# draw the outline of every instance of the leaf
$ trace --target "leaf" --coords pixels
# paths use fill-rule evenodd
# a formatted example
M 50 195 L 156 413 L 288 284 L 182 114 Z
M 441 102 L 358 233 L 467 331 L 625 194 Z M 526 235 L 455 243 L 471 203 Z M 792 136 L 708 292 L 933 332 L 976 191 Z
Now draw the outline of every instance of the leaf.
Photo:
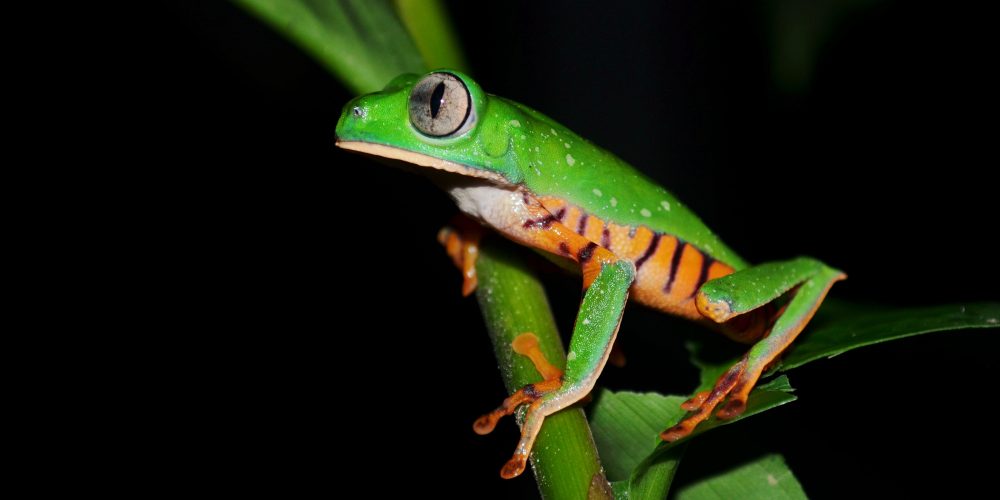
M 803 499 L 807 498 L 800 484 L 789 469 L 780 455 L 769 454 L 724 472 L 699 480 L 678 490 L 675 499 L 680 500 L 726 500 L 735 498 L 744 499 Z
M 668 490 L 683 450 L 683 443 L 692 437 L 720 426 L 732 423 L 796 399 L 786 377 L 781 376 L 766 384 L 762 384 L 751 393 L 745 413 L 736 419 L 721 421 L 713 417 L 699 426 L 688 438 L 676 443 L 664 443 L 659 438 L 659 433 L 678 422 L 686 413 L 679 406 L 686 398 L 678 396 L 665 396 L 653 393 L 643 393 L 601 391 L 590 410 L 591 427 L 608 479 L 612 481 L 617 497 L 661 499 Z
M 786 371 L 818 359 L 831 357 L 859 347 L 931 332 L 972 328 L 1000 328 L 1000 303 L 990 302 L 917 308 L 879 309 L 868 306 L 860 306 L 838 301 L 827 301 L 817 314 L 811 325 L 792 346 L 782 361 L 781 370 Z
M 429 69 L 449 68 L 467 72 L 467 66 L 462 55 L 460 43 L 449 19 L 447 11 L 440 0 L 395 0 L 396 10 L 411 35 Z
M 425 65 L 412 39 L 396 13 L 390 0 L 233 0 L 264 21 L 308 52 L 356 93 L 365 93 L 379 90 L 395 77 L 403 73 L 419 73 L 425 71 Z
M 679 407 L 686 399 L 681 396 L 666 396 L 655 393 L 613 392 L 605 389 L 600 391 L 595 402 L 591 405 L 589 418 L 593 435 L 609 481 L 618 481 L 628 479 L 636 467 L 649 456 L 659 442 L 658 434 L 680 419 L 686 412 Z

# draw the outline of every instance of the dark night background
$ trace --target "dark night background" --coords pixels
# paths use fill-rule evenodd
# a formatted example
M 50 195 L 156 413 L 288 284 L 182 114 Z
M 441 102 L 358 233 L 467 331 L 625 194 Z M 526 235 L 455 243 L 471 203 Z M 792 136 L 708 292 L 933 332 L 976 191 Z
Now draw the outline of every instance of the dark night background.
M 500 481 L 497 471 L 513 450 L 517 434 L 509 421 L 487 438 L 472 434 L 472 419 L 499 403 L 504 393 L 475 301 L 459 297 L 459 277 L 433 237 L 455 210 L 451 201 L 428 182 L 333 148 L 333 130 L 342 105 L 352 96 L 320 66 L 265 26 L 226 2 L 168 3 L 145 19 L 148 54 L 158 66 L 145 99 L 133 103 L 152 119 L 136 126 L 158 145 L 148 156 L 154 183 L 166 191 L 164 213 L 176 266 L 190 279 L 177 310 L 209 314 L 207 335 L 190 338 L 190 349 L 207 353 L 194 363 L 212 380 L 194 401 L 208 448 L 190 453 L 189 470 L 229 483 L 278 494 L 318 490 L 395 497 L 425 490 L 435 496 L 518 498 L 535 496 L 533 478 Z M 926 2 L 815 2 L 811 8 L 789 9 L 790 2 L 742 2 L 728 8 L 701 2 L 521 2 L 497 2 L 488 16 L 475 12 L 477 2 L 449 2 L 473 74 L 484 89 L 536 107 L 660 181 L 751 262 L 810 254 L 844 270 L 851 276 L 831 293 L 841 299 L 891 305 L 924 305 L 999 298 L 996 258 L 996 183 L 985 178 L 995 167 L 996 82 L 986 80 L 996 55 L 987 45 L 986 13 Z M 766 450 L 782 453 L 810 496 L 818 498 L 980 491 L 993 485 L 992 461 L 995 419 L 983 406 L 995 391 L 996 329 L 925 336 L 862 349 L 790 372 L 799 401 L 697 439 L 676 478 L 682 482 Z M 631 363 L 625 370 L 608 369 L 604 382 L 612 388 L 686 393 L 695 382 L 675 320 L 632 306 L 618 336 Z M 546 278 L 562 331 L 569 331 L 579 294 L 577 279 L 553 273 Z M 783 42 L 805 51 L 806 66 L 784 66 L 772 49 Z M 807 76 L 781 84 L 781 71 Z M 375 444 L 357 448 L 347 440 L 361 437 Z

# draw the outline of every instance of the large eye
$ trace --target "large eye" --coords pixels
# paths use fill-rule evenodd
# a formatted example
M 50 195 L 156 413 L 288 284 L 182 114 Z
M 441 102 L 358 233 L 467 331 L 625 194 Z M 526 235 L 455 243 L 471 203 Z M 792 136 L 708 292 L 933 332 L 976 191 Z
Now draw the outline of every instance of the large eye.
M 419 131 L 429 136 L 440 137 L 451 135 L 460 130 L 469 119 L 473 105 L 470 94 L 462 81 L 450 73 L 431 73 L 416 84 L 410 94 L 408 107 L 410 120 Z

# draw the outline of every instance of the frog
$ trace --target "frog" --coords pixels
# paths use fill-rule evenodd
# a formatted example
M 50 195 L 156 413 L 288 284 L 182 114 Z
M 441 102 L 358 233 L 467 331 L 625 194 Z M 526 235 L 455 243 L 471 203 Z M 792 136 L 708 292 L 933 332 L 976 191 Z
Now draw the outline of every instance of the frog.
M 462 214 L 438 235 L 463 277 L 462 292 L 467 295 L 476 289 L 475 261 L 482 232 L 488 230 L 570 265 L 582 275 L 582 298 L 572 333 L 565 368 L 544 370 L 542 381 L 521 387 L 497 408 L 476 420 L 472 428 L 481 435 L 491 432 L 501 418 L 524 406 L 520 438 L 511 457 L 499 473 L 506 480 L 521 475 L 545 418 L 586 398 L 611 356 L 627 300 L 695 322 L 750 347 L 710 388 L 694 395 L 681 405 L 687 415 L 659 435 L 664 442 L 675 442 L 686 438 L 708 418 L 732 419 L 744 413 L 751 390 L 805 328 L 835 282 L 846 279 L 845 273 L 807 256 L 750 265 L 711 231 L 691 209 L 660 185 L 612 153 L 592 143 L 547 116 L 518 102 L 486 93 L 467 73 L 441 68 L 422 75 L 406 74 L 394 78 L 380 91 L 356 97 L 345 105 L 336 125 L 336 146 L 426 174 L 453 198 Z

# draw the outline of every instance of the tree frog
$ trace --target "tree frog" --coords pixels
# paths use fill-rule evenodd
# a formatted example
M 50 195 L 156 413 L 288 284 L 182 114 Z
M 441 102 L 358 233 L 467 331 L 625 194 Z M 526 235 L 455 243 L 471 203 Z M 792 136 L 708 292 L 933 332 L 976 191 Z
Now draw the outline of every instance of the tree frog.
M 513 456 L 500 471 L 504 479 L 521 475 L 535 439 L 546 416 L 572 405 L 591 391 L 611 353 L 627 299 L 709 326 L 736 341 L 752 345 L 746 354 L 718 379 L 711 390 L 697 394 L 681 406 L 689 412 L 683 420 L 661 433 L 663 441 L 682 440 L 713 413 L 723 420 L 742 414 L 750 392 L 765 369 L 796 339 L 835 282 L 846 278 L 844 273 L 809 257 L 750 266 L 672 194 L 617 157 L 527 106 L 487 93 L 467 75 L 454 70 L 437 70 L 424 75 L 401 75 L 390 82 L 382 91 L 358 97 L 346 104 L 335 129 L 338 147 L 418 167 L 448 192 L 468 219 L 440 236 L 465 276 L 464 294 L 475 289 L 476 226 L 470 219 L 516 242 L 567 260 L 581 271 L 584 293 L 571 339 L 565 371 L 551 370 L 544 381 L 523 387 L 473 425 L 480 434 L 490 433 L 498 419 L 527 404 L 519 440 Z

